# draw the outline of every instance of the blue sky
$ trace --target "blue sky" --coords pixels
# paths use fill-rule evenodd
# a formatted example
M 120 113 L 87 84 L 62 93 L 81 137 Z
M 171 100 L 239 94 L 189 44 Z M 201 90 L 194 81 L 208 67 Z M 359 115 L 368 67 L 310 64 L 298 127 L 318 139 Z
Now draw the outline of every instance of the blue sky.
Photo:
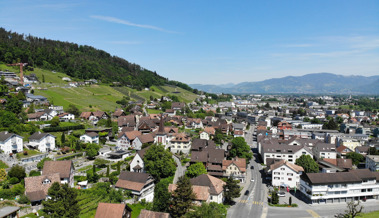
M 225 1 L 221 0 L 159 1 L 128 0 L 112 1 L 77 0 L 73 1 L 38 1 L 0 0 L 0 26 L 9 30 L 41 37 L 89 45 L 138 64 L 163 76 L 186 83 L 215 84 L 235 83 L 249 81 L 257 81 L 291 75 L 295 76 L 321 72 L 327 72 L 345 75 L 363 75 L 367 76 L 379 74 L 379 1 L 351 1 L 347 0 L 307 1 L 290 1 L 284 0 L 272 1 Z

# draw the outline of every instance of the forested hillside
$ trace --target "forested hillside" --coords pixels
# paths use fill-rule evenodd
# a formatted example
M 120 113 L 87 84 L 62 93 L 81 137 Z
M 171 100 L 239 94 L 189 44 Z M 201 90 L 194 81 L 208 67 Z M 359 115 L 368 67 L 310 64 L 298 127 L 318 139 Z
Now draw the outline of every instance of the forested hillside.
M 127 61 L 116 56 L 113 56 L 103 50 L 99 50 L 90 46 L 80 45 L 74 43 L 64 42 L 15 33 L 16 32 L 7 31 L 3 28 L 0 28 L 0 61 L 7 64 L 11 63 L 20 62 L 29 63 L 29 67 L 35 67 L 62 72 L 72 77 L 79 79 L 98 79 L 105 83 L 118 81 L 123 85 L 129 85 L 137 89 L 154 85 L 162 85 L 167 84 L 176 85 L 192 92 L 192 88 L 182 83 L 174 81 L 170 81 L 154 72 L 148 70 L 136 64 Z

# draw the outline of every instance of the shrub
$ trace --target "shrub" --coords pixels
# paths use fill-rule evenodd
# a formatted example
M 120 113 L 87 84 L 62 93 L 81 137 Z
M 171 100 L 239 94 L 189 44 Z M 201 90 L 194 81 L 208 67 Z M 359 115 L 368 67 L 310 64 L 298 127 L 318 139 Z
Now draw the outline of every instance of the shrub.
M 58 132 L 72 130 L 85 129 L 85 126 L 83 125 L 77 125 L 75 126 L 68 126 L 58 127 L 60 126 L 54 127 L 48 127 L 41 129 L 45 132 Z
M 39 171 L 31 170 L 29 174 L 29 177 L 36 176 L 40 176 L 41 174 Z
M 11 191 L 13 190 L 7 189 L 2 189 L 4 190 L 0 190 L 0 198 L 7 199 L 13 199 L 15 196 L 14 192 Z
M 11 184 L 15 184 L 19 183 L 19 179 L 17 177 L 13 177 L 9 179 L 9 183 Z
M 30 204 L 30 201 L 27 196 L 23 195 L 22 194 L 18 200 L 18 203 L 23 204 Z

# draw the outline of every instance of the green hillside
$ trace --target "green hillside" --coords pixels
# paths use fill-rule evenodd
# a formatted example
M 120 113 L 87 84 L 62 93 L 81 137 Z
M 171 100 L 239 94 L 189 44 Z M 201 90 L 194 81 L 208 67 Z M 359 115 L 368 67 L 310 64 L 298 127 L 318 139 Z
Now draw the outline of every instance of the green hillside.
M 24 75 L 36 74 L 42 84 L 35 85 L 36 88 L 34 94 L 47 97 L 52 104 L 56 105 L 60 105 L 66 108 L 71 104 L 75 105 L 82 111 L 90 110 L 94 111 L 99 110 L 108 111 L 112 111 L 117 107 L 121 107 L 115 102 L 120 100 L 125 96 L 129 96 L 133 100 L 149 101 L 151 95 L 152 97 L 157 99 L 163 96 L 177 96 L 179 100 L 188 103 L 194 101 L 197 97 L 197 95 L 193 93 L 178 87 L 168 86 L 151 86 L 149 90 L 143 90 L 139 91 L 128 87 L 111 87 L 105 84 L 77 87 L 69 87 L 68 83 L 62 80 L 63 77 L 70 77 L 63 73 L 46 70 L 35 67 L 33 71 L 24 70 Z M 4 64 L 0 64 L 0 70 L 8 70 L 19 74 L 19 68 L 7 66 Z M 45 83 L 42 83 L 43 76 L 45 79 Z M 80 81 L 77 79 L 71 78 L 71 79 Z

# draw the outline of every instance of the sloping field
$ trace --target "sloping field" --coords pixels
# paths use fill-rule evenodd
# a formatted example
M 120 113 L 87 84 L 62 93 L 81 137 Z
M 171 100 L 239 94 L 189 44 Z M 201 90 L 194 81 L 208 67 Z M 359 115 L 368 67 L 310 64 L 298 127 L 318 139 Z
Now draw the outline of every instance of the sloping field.
M 118 100 L 122 100 L 123 94 L 115 90 L 108 86 L 102 85 L 92 85 L 87 87 L 68 88 L 58 87 L 51 87 L 46 90 L 36 90 L 35 94 L 44 96 L 48 98 L 50 102 L 56 105 L 61 105 L 66 109 L 70 104 L 74 104 L 81 110 L 95 111 L 98 110 L 107 111 L 111 111 L 120 106 L 115 102 Z

